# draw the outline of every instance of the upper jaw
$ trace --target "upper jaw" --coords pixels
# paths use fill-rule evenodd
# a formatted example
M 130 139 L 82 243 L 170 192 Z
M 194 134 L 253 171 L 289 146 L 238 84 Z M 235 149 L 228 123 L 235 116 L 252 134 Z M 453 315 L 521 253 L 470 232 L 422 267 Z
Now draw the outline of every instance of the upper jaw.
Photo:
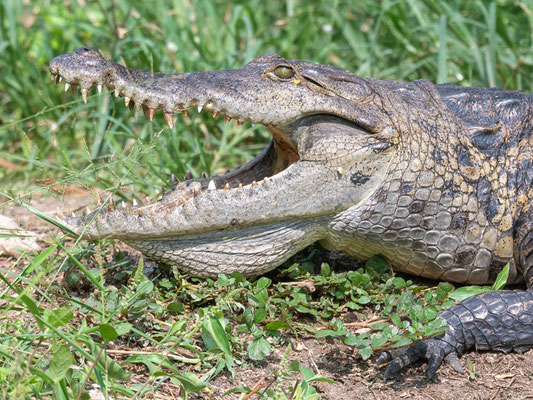
M 212 112 L 213 116 L 224 115 L 227 123 L 232 119 L 237 120 L 239 125 L 245 122 L 262 124 L 274 133 L 284 133 L 284 128 L 307 116 L 318 113 L 332 114 L 350 120 L 352 113 L 351 105 L 342 97 L 308 82 L 283 82 L 272 80 L 265 72 L 275 67 L 277 60 L 282 60 L 279 56 L 260 57 L 239 69 L 172 74 L 155 73 L 135 70 L 106 59 L 95 50 L 79 49 L 74 52 L 58 56 L 50 62 L 49 69 L 56 83 L 65 81 L 65 91 L 69 88 L 75 93 L 80 85 L 82 97 L 86 103 L 91 89 L 97 86 L 99 93 L 105 85 L 117 97 L 123 97 L 126 106 L 143 110 L 146 117 L 153 120 L 157 110 L 163 112 L 165 120 L 170 128 L 174 128 L 174 113 L 179 112 L 188 113 L 189 108 Z
M 104 86 L 113 92 L 116 97 L 124 97 L 125 105 L 132 109 L 143 110 L 146 117 L 153 121 L 156 110 L 162 111 L 169 128 L 174 128 L 174 113 L 181 112 L 187 115 L 189 108 L 210 111 L 215 118 L 219 114 L 225 117 L 226 123 L 235 118 L 240 126 L 244 122 L 276 126 L 289 122 L 293 116 L 289 115 L 283 118 L 283 113 L 271 113 L 272 103 L 267 108 L 262 104 L 256 104 L 250 95 L 265 84 L 260 76 L 259 69 L 255 71 L 251 67 L 234 70 L 211 71 L 175 74 L 150 73 L 125 67 L 104 58 L 95 50 L 79 49 L 74 52 L 58 56 L 51 61 L 49 67 L 52 77 L 57 83 L 65 81 L 65 90 L 71 89 L 74 94 L 79 85 L 83 99 L 86 103 L 91 89 L 96 86 L 100 93 Z

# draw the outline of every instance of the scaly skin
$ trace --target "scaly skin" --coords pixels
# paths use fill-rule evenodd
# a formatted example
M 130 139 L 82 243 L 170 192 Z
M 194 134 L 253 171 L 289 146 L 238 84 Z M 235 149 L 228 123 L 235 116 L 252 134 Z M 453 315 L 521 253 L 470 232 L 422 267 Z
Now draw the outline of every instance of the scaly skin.
M 116 210 L 113 204 L 87 216 L 66 220 L 68 227 L 88 240 L 109 237 L 122 240 L 156 260 L 175 265 L 195 275 L 210 276 L 237 271 L 249 276 L 264 273 L 315 241 L 363 260 L 382 253 L 396 270 L 447 281 L 478 284 L 490 284 L 505 264 L 510 263 L 510 283 L 526 282 L 529 288 L 533 285 L 532 180 L 532 96 L 522 92 L 437 85 L 422 80 L 409 83 L 361 78 L 338 68 L 294 60 L 286 60 L 276 55 L 262 55 L 238 70 L 167 74 L 140 72 L 105 59 L 95 50 L 82 49 L 54 58 L 50 65 L 52 77 L 80 87 L 85 100 L 91 87 L 105 85 L 130 106 L 142 107 L 151 120 L 156 109 L 162 110 L 169 128 L 174 126 L 174 113 L 195 107 L 232 118 L 264 125 L 274 135 L 271 145 L 247 165 L 226 175 L 177 183 L 157 202 Z M 500 292 L 463 301 L 443 314 L 451 329 L 443 336 L 413 347 L 395 358 L 389 353 L 382 356 L 380 363 L 390 361 L 385 377 L 422 356 L 430 358 L 430 377 L 445 357 L 457 367 L 456 356 L 473 345 L 505 351 L 527 349 L 533 346 L 533 314 L 531 293 Z M 467 321 L 491 319 L 483 329 Z

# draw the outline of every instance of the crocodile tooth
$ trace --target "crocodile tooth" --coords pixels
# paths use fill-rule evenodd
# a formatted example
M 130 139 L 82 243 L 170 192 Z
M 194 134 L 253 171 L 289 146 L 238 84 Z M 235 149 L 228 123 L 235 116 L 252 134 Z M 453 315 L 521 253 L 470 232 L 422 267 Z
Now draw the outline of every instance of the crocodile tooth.
M 213 111 L 212 113 L 212 117 L 215 118 L 219 113 L 219 111 Z
M 194 179 L 193 178 L 192 174 L 190 170 L 187 170 L 185 175 L 185 179 L 188 180 Z
M 90 214 L 91 212 L 91 210 L 87 205 L 86 210 L 87 214 Z
M 121 203 L 121 207 L 124 208 L 126 208 L 126 204 L 123 200 Z
M 115 97 L 119 97 L 120 91 L 118 88 L 116 89 L 115 89 L 114 93 Z
M 98 84 L 97 87 L 98 93 L 101 94 L 102 90 L 102 84 Z
M 185 116 L 189 115 L 188 114 L 188 109 L 185 109 L 182 111 Z
M 255 181 L 252 181 L 251 185 L 252 187 L 257 185 L 257 181 L 253 180 Z
M 171 174 L 171 180 L 172 184 L 179 183 L 179 181 L 177 177 L 173 174 Z
M 135 198 L 134 197 L 132 203 L 133 207 L 137 207 L 138 205 L 138 204 Z
M 226 183 L 224 187 L 225 190 L 229 190 L 230 188 L 230 187 L 229 183 Z
M 243 125 L 243 121 L 238 120 L 237 123 L 237 124 L 239 127 Z
M 126 96 L 125 95 L 124 100 L 125 106 L 129 106 L 130 100 L 131 100 L 130 97 Z
M 193 191 L 193 196 L 195 197 L 199 195 L 200 194 L 200 190 L 198 188 L 194 188 Z
M 59 83 L 63 80 L 62 76 L 59 76 L 58 79 L 58 83 Z
M 139 112 L 141 108 L 141 104 L 142 105 L 140 102 L 136 102 L 138 103 L 135 103 L 136 111 Z
M 174 125 L 174 117 L 173 113 L 164 113 L 164 118 L 167 124 L 170 129 L 173 129 Z
M 149 107 L 143 104 L 142 106 L 144 115 L 147 118 L 149 118 Z
M 115 210 L 116 209 L 114 201 L 112 197 L 110 197 L 108 203 L 108 212 L 111 212 Z
M 210 180 L 209 184 L 208 185 L 208 190 L 216 190 L 216 186 L 213 180 Z
M 242 183 L 239 183 L 238 186 L 238 188 L 243 188 L 243 187 Z
M 56 79 L 56 74 L 53 74 L 52 72 L 51 77 L 52 82 L 54 79 Z
M 89 89 L 87 88 L 81 88 L 81 92 L 83 99 L 84 103 L 87 103 L 88 93 L 89 95 Z
M 231 117 L 227 116 L 225 118 L 225 123 L 229 123 L 231 121 Z
M 207 173 L 205 171 L 201 173 L 201 177 L 204 179 L 208 178 L 207 177 Z
M 64 91 L 67 92 L 70 87 L 70 84 L 67 82 L 66 81 Z
M 57 75 L 55 80 L 56 84 L 59 84 L 61 82 L 62 78 L 60 75 Z
M 61 220 L 65 220 L 65 217 L 61 211 L 60 210 L 58 205 L 57 207 L 57 215 Z
M 151 121 L 153 121 L 155 113 L 155 109 L 151 108 L 148 109 L 149 119 Z
M 76 218 L 76 213 L 73 211 L 71 214 L 72 218 Z
M 199 113 L 202 111 L 203 107 L 200 105 L 198 105 L 197 109 Z

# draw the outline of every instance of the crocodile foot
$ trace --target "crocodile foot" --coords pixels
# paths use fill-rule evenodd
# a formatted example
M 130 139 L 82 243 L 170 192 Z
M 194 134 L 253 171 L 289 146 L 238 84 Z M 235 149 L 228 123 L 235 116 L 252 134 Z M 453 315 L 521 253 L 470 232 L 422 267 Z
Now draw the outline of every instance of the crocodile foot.
M 430 379 L 434 377 L 436 372 L 443 360 L 447 362 L 459 373 L 465 373 L 458 358 L 458 353 L 454 347 L 447 341 L 444 334 L 436 338 L 420 342 L 407 348 L 388 351 L 383 352 L 380 356 L 377 362 L 378 367 L 388 363 L 383 376 L 384 381 L 388 380 L 389 376 L 396 373 L 420 359 L 424 358 L 428 360 L 428 364 L 427 375 Z
M 442 361 L 447 361 L 458 373 L 465 373 L 458 358 L 463 352 L 473 347 L 477 350 L 500 351 L 506 353 L 513 351 L 520 353 L 533 348 L 533 291 L 507 290 L 489 292 L 466 299 L 440 314 L 448 326 L 448 330 L 440 336 L 417 343 L 407 348 L 383 352 L 377 361 L 377 366 L 383 366 L 388 363 L 384 373 L 385 382 L 391 374 L 393 374 L 423 358 L 428 360 L 427 377 L 433 378 Z

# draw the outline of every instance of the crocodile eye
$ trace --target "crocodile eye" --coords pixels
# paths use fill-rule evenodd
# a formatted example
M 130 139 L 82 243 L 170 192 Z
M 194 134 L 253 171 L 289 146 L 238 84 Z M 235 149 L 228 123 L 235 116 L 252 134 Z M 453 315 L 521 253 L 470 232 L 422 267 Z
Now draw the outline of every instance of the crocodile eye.
M 295 73 L 295 72 L 292 68 L 284 66 L 278 66 L 280 67 L 275 68 L 274 73 L 278 78 L 285 79 L 290 79 L 294 77 Z

